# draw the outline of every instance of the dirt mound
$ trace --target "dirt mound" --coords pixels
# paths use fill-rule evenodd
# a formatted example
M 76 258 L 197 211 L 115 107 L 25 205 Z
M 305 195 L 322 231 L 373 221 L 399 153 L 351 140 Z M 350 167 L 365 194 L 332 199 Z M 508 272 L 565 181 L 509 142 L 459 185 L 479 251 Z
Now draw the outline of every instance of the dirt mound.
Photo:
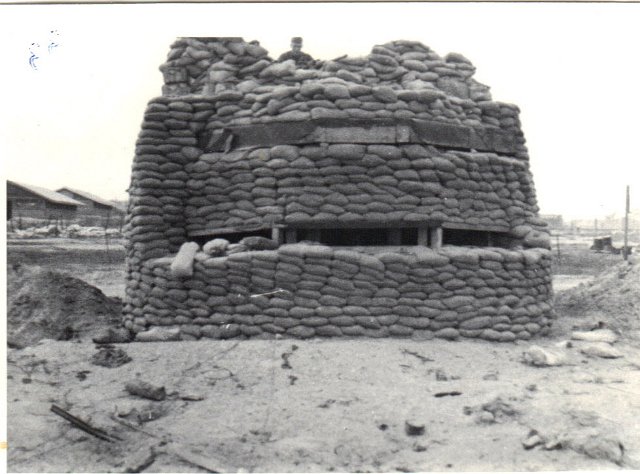
M 98 289 L 79 279 L 51 271 L 23 267 L 19 265 L 10 265 L 7 274 L 7 307 L 8 344 L 12 347 L 24 347 L 35 343 L 42 339 L 70 340 L 74 338 L 87 339 L 95 335 L 106 327 L 118 327 L 121 321 L 121 302 L 117 299 L 107 297 Z
M 556 309 L 569 316 L 580 316 L 590 320 L 595 318 L 595 322 L 601 322 L 603 326 L 608 327 L 616 331 L 623 337 L 640 330 L 640 263 L 623 262 L 601 273 L 592 281 L 558 293 L 555 300 Z

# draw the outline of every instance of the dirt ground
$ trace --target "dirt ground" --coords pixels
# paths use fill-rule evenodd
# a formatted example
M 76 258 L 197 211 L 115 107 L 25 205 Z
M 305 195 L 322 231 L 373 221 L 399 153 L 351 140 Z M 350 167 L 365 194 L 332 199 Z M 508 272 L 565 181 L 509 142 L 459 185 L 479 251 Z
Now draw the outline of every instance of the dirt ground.
M 612 315 L 611 297 L 605 295 L 583 308 L 582 301 L 620 281 L 618 288 L 634 287 L 632 271 L 620 279 L 620 256 L 615 260 L 574 247 L 564 248 L 555 266 L 555 281 L 565 285 L 559 296 L 559 317 L 551 338 L 500 344 L 466 340 L 457 341 L 392 339 L 232 341 L 214 341 L 116 344 L 111 351 L 122 349 L 132 360 L 113 369 L 91 363 L 99 348 L 87 339 L 64 341 L 44 340 L 30 347 L 8 350 L 8 402 L 9 472 L 189 472 L 222 471 L 267 472 L 510 471 L 640 469 L 640 347 L 633 334 L 621 334 L 613 346 L 621 357 L 608 359 L 583 354 L 587 341 L 567 341 L 573 329 L 590 329 L 600 324 L 619 332 L 618 323 L 632 320 L 634 312 Z M 42 266 L 64 264 L 62 270 L 120 296 L 112 280 L 123 276 L 122 261 L 106 261 L 112 254 L 57 242 L 66 258 L 50 251 L 50 259 L 39 259 L 35 249 L 22 244 L 14 253 L 10 245 L 7 259 L 28 259 Z M 108 442 L 83 432 L 49 410 L 54 404 L 118 439 Z M 166 389 L 166 399 L 157 402 L 127 393 L 125 383 L 138 378 Z M 533 344 L 562 356 L 562 364 L 538 368 L 524 362 L 523 355 Z M 98 251 L 90 266 L 81 260 Z M 612 296 L 621 299 L 626 294 L 613 291 Z

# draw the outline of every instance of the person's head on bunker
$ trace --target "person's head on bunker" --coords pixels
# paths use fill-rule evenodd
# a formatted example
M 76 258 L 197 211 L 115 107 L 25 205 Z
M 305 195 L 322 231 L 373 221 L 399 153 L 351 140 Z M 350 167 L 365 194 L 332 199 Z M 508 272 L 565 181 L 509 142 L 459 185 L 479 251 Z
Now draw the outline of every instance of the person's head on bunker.
M 300 52 L 302 48 L 303 41 L 301 37 L 293 37 L 291 40 L 291 50 L 296 52 Z

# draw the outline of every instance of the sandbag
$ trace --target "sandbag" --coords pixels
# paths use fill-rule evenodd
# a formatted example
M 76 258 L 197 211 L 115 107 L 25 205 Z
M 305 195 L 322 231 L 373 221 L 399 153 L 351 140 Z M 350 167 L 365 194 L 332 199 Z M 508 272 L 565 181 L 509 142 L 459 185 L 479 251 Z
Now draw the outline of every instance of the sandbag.
M 195 256 L 199 248 L 198 244 L 194 242 L 185 242 L 180 248 L 170 267 L 172 276 L 175 277 L 189 277 L 193 275 L 193 264 Z

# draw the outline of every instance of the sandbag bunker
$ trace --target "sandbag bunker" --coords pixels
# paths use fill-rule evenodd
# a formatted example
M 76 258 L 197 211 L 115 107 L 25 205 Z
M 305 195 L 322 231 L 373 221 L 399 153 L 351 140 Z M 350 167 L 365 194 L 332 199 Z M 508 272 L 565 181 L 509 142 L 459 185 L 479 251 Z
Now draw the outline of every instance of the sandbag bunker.
M 460 54 L 451 53 L 443 58 L 419 42 L 397 41 L 374 47 L 367 57 L 308 62 L 298 67 L 295 60 L 273 61 L 258 43 L 235 38 L 180 38 L 172 46 L 166 63 L 161 66 L 165 81 L 162 96 L 152 99 L 146 110 L 133 165 L 127 221 L 127 282 L 123 324 L 142 340 L 157 338 L 199 339 L 340 336 L 442 338 L 475 337 L 496 341 L 510 341 L 547 333 L 552 319 L 549 237 L 539 213 L 517 106 L 492 101 L 488 88 L 473 79 L 474 66 Z

